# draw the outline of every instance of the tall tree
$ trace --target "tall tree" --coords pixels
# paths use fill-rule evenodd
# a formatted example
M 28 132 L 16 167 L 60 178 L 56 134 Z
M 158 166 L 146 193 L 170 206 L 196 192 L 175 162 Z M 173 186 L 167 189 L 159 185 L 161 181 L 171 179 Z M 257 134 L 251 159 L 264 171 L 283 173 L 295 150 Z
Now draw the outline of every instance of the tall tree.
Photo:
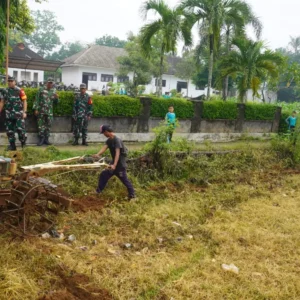
M 289 45 L 292 49 L 294 54 L 298 54 L 300 49 L 300 36 L 294 37 L 290 36 L 290 40 Z
M 57 60 L 61 60 L 61 61 L 68 57 L 69 57 L 85 49 L 85 45 L 80 41 L 77 41 L 73 42 L 67 42 L 60 46 L 59 50 L 54 52 L 50 55 L 46 56 L 47 59 Z
M 207 98 L 210 98 L 212 85 L 212 78 L 214 66 L 215 54 L 216 54 L 220 44 L 221 31 L 226 21 L 230 28 L 233 26 L 237 27 L 237 25 L 244 26 L 249 23 L 251 18 L 248 14 L 250 9 L 244 1 L 238 0 L 182 0 L 181 6 L 187 14 L 187 21 L 199 25 L 199 30 L 201 42 L 199 49 L 203 48 L 202 44 L 208 45 L 209 47 L 208 70 L 209 68 L 208 81 Z M 248 19 L 243 17 L 244 15 L 248 15 Z
M 35 26 L 35 31 L 30 35 L 25 35 L 25 42 L 31 46 L 36 49 L 38 54 L 44 57 L 50 54 L 54 48 L 60 45 L 59 32 L 65 30 L 62 26 L 58 24 L 55 14 L 52 12 L 47 10 L 41 11 L 37 10 L 32 12 L 34 18 Z
M 232 5 L 225 15 L 224 23 L 223 27 L 225 32 L 225 54 L 228 55 L 231 50 L 232 42 L 233 38 L 239 37 L 244 38 L 246 37 L 246 25 L 251 25 L 253 28 L 258 39 L 260 38 L 262 30 L 262 25 L 259 19 L 255 15 L 252 10 L 251 6 L 247 3 L 242 1 L 233 1 Z M 226 100 L 228 93 L 228 88 L 229 78 L 228 76 L 224 79 L 223 86 L 223 99 Z
M 96 45 L 101 45 L 111 47 L 120 48 L 124 48 L 127 42 L 127 41 L 119 39 L 120 38 L 109 35 L 105 35 L 101 37 L 96 39 L 95 42 Z
M 15 30 L 23 33 L 30 34 L 34 29 L 34 21 L 30 13 L 29 6 L 28 8 L 27 0 L 10 0 L 10 30 Z M 1 0 L 0 3 L 0 65 L 1 67 L 4 60 L 4 55 L 6 42 L 7 12 L 7 0 Z M 41 2 L 40 0 L 36 0 L 35 2 Z
M 158 34 L 161 34 L 160 55 L 160 64 L 158 86 L 159 84 L 158 96 L 162 96 L 162 78 L 164 67 L 165 54 L 170 53 L 175 54 L 177 43 L 180 39 L 183 39 L 186 46 L 190 46 L 192 43 L 192 37 L 190 29 L 184 21 L 182 9 L 178 8 L 172 9 L 162 0 L 148 0 L 142 5 L 141 10 L 142 15 L 146 20 L 148 12 L 153 12 L 160 17 L 156 20 L 142 27 L 141 32 L 141 43 L 143 52 L 147 58 L 151 57 L 152 47 L 151 41 L 154 36 Z
M 285 62 L 281 54 L 268 50 L 264 51 L 264 44 L 260 41 L 255 42 L 251 40 L 243 39 L 235 39 L 232 43 L 235 49 L 231 51 L 228 56 L 223 59 L 220 64 L 221 70 L 221 74 L 223 78 L 229 75 L 236 79 L 239 92 L 239 97 L 241 102 L 246 101 L 245 97 L 248 90 L 252 89 L 253 93 L 253 97 L 258 95 L 258 90 L 261 84 L 262 79 L 266 76 L 272 78 L 276 78 L 278 75 L 279 67 Z
M 133 80 L 126 82 L 127 89 L 131 95 L 136 96 L 138 93 L 138 87 L 141 85 L 145 85 L 149 83 L 152 78 L 151 73 L 151 69 L 149 61 L 142 55 L 142 51 L 139 37 L 131 36 L 128 42 L 125 46 L 125 48 L 127 55 L 119 57 L 118 60 L 120 66 L 118 74 L 120 76 L 128 76 L 130 73 L 133 74 Z

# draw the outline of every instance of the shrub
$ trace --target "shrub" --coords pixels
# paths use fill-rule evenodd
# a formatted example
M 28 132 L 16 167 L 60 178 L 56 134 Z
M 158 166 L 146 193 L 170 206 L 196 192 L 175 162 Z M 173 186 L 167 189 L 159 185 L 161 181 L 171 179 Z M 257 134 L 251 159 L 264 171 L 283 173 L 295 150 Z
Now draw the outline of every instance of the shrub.
M 216 101 L 210 101 L 204 102 L 204 107 L 203 116 L 201 116 L 205 119 L 231 119 L 229 120 L 237 119 L 237 107 L 236 103 L 230 102 L 226 102 L 218 100 Z
M 139 99 L 134 99 L 127 96 L 115 95 L 106 96 L 104 97 L 96 95 L 97 96 L 93 96 L 93 109 L 95 117 L 100 117 L 123 116 L 128 117 L 139 116 L 141 107 Z M 58 93 L 60 101 L 58 105 L 54 105 L 54 116 L 68 116 L 72 115 L 73 104 L 74 100 L 74 92 L 59 91 Z M 36 96 L 37 90 L 30 88 L 25 90 L 28 100 L 28 111 L 31 112 L 32 110 L 33 102 Z
M 167 112 L 168 112 L 168 108 L 170 105 L 174 105 L 175 112 L 177 117 L 183 119 L 188 118 L 192 118 L 194 114 L 193 107 L 193 103 L 184 99 L 167 99 L 152 97 L 151 116 L 156 117 L 160 117 L 164 118 Z
M 245 118 L 247 120 L 273 120 L 277 107 L 278 106 L 267 104 L 262 104 L 250 103 L 246 105 Z

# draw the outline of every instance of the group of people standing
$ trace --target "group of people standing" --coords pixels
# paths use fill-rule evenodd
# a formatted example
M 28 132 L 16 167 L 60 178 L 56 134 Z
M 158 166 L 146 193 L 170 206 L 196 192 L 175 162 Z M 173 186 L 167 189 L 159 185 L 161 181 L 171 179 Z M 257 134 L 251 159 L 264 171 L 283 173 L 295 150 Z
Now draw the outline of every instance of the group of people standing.
M 15 135 L 17 132 L 22 148 L 26 145 L 27 136 L 25 128 L 25 121 L 27 117 L 27 97 L 25 91 L 17 86 L 16 85 L 16 81 L 14 77 L 8 77 L 8 88 L 4 89 L 0 92 L 0 113 L 5 109 L 5 127 L 9 143 L 8 150 L 12 151 L 16 150 L 16 139 Z M 48 78 L 46 85 L 38 90 L 36 97 L 33 104 L 34 115 L 36 116 L 38 129 L 38 146 L 47 145 L 51 145 L 49 140 L 53 118 L 53 106 L 59 103 L 59 98 L 55 88 L 54 87 L 54 81 L 52 78 Z M 73 145 L 79 145 L 80 134 L 82 137 L 82 145 L 88 146 L 87 139 L 87 131 L 88 123 L 92 116 L 92 98 L 86 93 L 86 84 L 80 84 L 80 93 L 74 95 L 73 115 L 74 125 L 73 127 L 74 141 Z

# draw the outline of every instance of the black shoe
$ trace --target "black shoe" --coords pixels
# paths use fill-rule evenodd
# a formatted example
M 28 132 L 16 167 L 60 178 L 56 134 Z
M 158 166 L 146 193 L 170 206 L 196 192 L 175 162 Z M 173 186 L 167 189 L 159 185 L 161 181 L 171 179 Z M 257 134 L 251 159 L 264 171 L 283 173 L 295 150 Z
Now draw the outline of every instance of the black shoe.
M 84 146 L 88 146 L 88 142 L 87 144 L 86 139 L 83 139 L 82 142 L 83 147 Z
M 39 143 L 38 141 L 37 146 L 42 146 L 44 144 L 45 138 L 43 137 L 39 137 Z
M 52 145 L 53 144 L 49 142 L 49 138 L 47 136 L 44 140 L 44 144 L 48 146 Z
M 15 143 L 16 142 L 10 142 L 10 144 L 7 148 L 7 151 L 16 151 L 17 149 Z
M 75 138 L 73 143 L 71 144 L 74 146 L 75 146 L 79 145 L 78 140 L 78 138 Z

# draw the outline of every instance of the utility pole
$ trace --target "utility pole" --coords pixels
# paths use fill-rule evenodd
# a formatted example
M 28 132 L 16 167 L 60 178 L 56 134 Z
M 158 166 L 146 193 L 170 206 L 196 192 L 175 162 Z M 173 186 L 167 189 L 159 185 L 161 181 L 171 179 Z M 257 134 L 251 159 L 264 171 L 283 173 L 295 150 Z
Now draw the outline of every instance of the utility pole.
M 7 23 L 6 41 L 6 84 L 8 84 L 8 73 L 9 57 L 9 29 L 10 23 L 9 25 L 10 13 L 10 0 L 7 0 Z

